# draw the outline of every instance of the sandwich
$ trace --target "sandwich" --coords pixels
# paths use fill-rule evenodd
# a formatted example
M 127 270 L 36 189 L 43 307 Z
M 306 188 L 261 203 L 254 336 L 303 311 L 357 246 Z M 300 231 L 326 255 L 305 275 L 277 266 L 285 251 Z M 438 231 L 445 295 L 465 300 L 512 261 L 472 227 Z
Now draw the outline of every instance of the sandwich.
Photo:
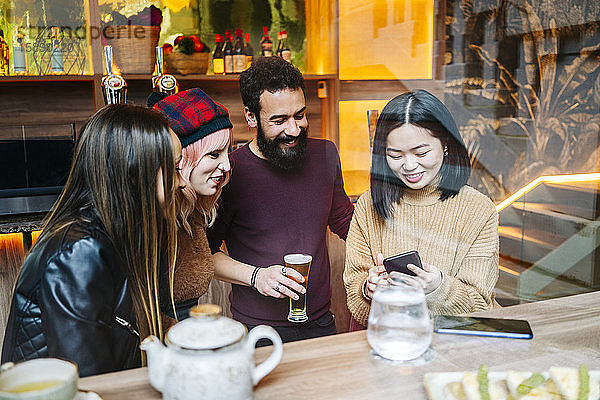
M 460 382 L 453 382 L 448 384 L 444 389 L 445 399 L 450 400 L 508 400 L 508 393 L 506 385 L 506 381 L 502 380 L 490 381 L 488 377 L 487 367 L 481 366 L 478 372 L 465 372 Z
M 550 377 L 556 385 L 565 400 L 596 400 L 600 398 L 600 386 L 597 379 L 591 379 L 588 371 L 584 364 L 578 370 L 574 368 L 556 367 L 552 367 L 549 369 Z
M 508 370 L 504 379 L 491 379 L 488 374 L 487 367 L 483 366 L 476 372 L 465 372 L 459 382 L 449 382 L 443 389 L 443 400 L 600 400 L 600 384 L 597 376 L 591 378 L 587 366 L 583 365 L 578 368 L 551 367 L 548 372 L 536 373 Z

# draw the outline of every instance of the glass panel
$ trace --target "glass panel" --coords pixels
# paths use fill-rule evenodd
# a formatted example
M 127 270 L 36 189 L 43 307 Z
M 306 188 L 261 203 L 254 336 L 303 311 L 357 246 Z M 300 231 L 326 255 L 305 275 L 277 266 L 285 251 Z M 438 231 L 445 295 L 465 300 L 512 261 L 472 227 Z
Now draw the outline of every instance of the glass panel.
M 0 128 L 0 170 L 5 171 L 11 171 L 10 174 L 5 173 L 0 175 L 0 197 L 7 196 L 14 196 L 18 193 L 27 193 L 27 189 L 44 188 L 60 191 L 58 187 L 63 186 L 67 178 L 71 162 L 74 145 L 74 129 L 72 125 L 38 125 L 34 126 L 7 126 Z M 40 191 L 30 190 L 32 194 Z
M 349 196 L 357 197 L 369 188 L 370 150 L 369 124 L 368 111 L 373 110 L 380 113 L 387 101 L 342 101 L 339 103 L 340 117 L 340 132 L 353 132 L 353 135 L 341 135 L 339 145 L 340 158 L 343 170 L 345 189 Z
M 74 146 L 74 129 L 72 125 L 37 125 L 37 126 L 25 126 L 25 144 L 26 168 L 28 179 L 28 186 L 33 188 L 38 187 L 53 187 L 62 186 L 66 183 L 72 158 L 72 154 Z
M 87 0 L 44 0 L 40 1 L 0 1 L 0 28 L 4 34 L 4 38 L 8 47 L 8 75 L 78 75 L 91 74 L 90 65 L 90 50 L 87 39 L 88 34 L 85 22 L 87 18 Z
M 22 127 L 16 126 L 5 127 L 0 128 L 0 171 L 4 171 L 0 176 L 0 191 L 7 189 L 14 189 L 27 187 L 27 183 L 25 167 L 25 157 L 23 137 L 23 131 Z M 6 171 L 11 171 L 11 173 L 6 173 Z
M 500 275 L 496 291 L 502 305 L 530 301 L 596 290 L 600 287 L 600 236 L 598 232 L 600 168 L 600 3 L 588 0 L 568 0 L 564 2 L 533 0 L 514 2 L 451 0 L 443 2 L 410 2 L 390 0 L 339 1 L 339 75 L 341 88 L 339 106 L 339 149 L 349 194 L 356 195 L 368 188 L 369 150 L 366 110 L 377 109 L 402 91 L 424 88 L 438 96 L 451 111 L 468 148 L 474 167 L 469 184 L 486 194 L 498 205 L 500 220 Z
M 378 0 L 339 1 L 340 23 L 340 48 L 339 53 L 340 79 L 428 79 L 432 76 L 433 0 L 396 0 L 392 1 Z
M 498 285 L 498 297 L 516 301 L 530 301 L 562 296 L 592 290 L 598 287 L 597 203 L 600 175 L 588 173 L 598 171 L 598 101 L 600 97 L 599 27 L 600 7 L 593 1 L 574 1 L 546 3 L 530 0 L 517 6 L 512 3 L 482 2 L 448 1 L 446 13 L 445 102 L 456 118 L 477 168 L 470 182 L 498 202 L 524 188 L 521 195 L 505 203 L 500 213 L 500 277 Z
M 329 0 L 305 0 L 306 24 L 306 73 L 317 74 L 334 74 L 338 73 L 337 66 L 338 59 L 337 54 L 337 47 L 338 43 L 337 38 L 338 33 L 337 16 L 337 3 Z

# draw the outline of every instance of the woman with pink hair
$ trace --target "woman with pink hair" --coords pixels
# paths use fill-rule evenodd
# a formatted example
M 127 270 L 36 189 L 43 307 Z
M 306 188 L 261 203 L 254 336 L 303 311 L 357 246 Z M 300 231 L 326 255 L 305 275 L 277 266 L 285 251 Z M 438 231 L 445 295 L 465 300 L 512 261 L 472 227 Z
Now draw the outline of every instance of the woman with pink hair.
M 163 306 L 163 312 L 171 317 L 177 314 L 178 319 L 186 318 L 189 308 L 198 303 L 198 298 L 207 292 L 215 270 L 213 259 L 206 236 L 206 228 L 212 225 L 217 215 L 217 203 L 223 187 L 227 183 L 230 173 L 230 165 L 228 155 L 232 127 L 227 110 L 201 90 L 196 88 L 165 97 L 154 104 L 153 108 L 163 112 L 169 120 L 170 127 L 178 136 L 183 147 L 180 168 L 181 175 L 187 183 L 179 200 L 179 215 L 180 229 L 178 235 L 179 246 L 173 280 L 173 291 L 172 295 L 176 305 L 176 313 Z M 165 292 L 167 285 L 163 285 L 161 298 L 170 298 Z M 164 275 L 163 281 L 168 281 Z

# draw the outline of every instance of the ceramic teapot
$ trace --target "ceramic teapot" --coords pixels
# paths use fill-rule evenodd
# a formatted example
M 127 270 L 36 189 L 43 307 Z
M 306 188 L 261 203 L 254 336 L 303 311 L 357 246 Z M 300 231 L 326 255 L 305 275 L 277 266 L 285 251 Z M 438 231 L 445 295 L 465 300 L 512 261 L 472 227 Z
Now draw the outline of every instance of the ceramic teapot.
M 249 333 L 243 324 L 220 315 L 221 307 L 217 305 L 204 304 L 193 307 L 190 311 L 190 318 L 183 320 L 168 330 L 164 346 L 156 336 L 150 336 L 143 340 L 140 347 L 147 355 L 149 379 L 152 386 L 163 394 L 163 400 L 178 400 L 205 398 L 210 399 L 253 399 L 253 386 L 274 369 L 282 358 L 282 340 L 274 329 L 263 325 L 255 327 Z M 273 344 L 273 351 L 263 363 L 255 366 L 253 354 L 256 342 L 263 338 L 270 339 Z

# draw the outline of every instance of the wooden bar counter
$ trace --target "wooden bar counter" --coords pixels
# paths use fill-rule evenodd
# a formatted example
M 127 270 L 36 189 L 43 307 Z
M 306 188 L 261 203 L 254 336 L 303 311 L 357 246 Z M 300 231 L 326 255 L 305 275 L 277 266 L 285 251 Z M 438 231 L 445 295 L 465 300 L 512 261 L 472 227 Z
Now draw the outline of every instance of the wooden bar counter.
M 423 383 L 423 375 L 428 372 L 447 372 L 477 369 L 482 364 L 487 364 L 492 372 L 510 369 L 539 371 L 555 365 L 576 367 L 583 362 L 591 369 L 600 369 L 600 291 L 579 295 L 520 305 L 478 313 L 473 315 L 525 319 L 530 322 L 534 335 L 532 340 L 475 337 L 441 334 L 434 334 L 432 346 L 436 353 L 435 359 L 426 365 L 418 366 L 407 366 L 372 358 L 365 331 L 349 333 L 285 344 L 282 362 L 256 386 L 254 399 L 426 399 L 427 395 Z M 162 395 L 149 386 L 146 368 L 132 370 L 80 379 L 80 389 L 96 391 L 104 400 L 129 399 L 160 399 Z M 270 353 L 270 348 L 257 349 L 256 361 L 261 361 Z

